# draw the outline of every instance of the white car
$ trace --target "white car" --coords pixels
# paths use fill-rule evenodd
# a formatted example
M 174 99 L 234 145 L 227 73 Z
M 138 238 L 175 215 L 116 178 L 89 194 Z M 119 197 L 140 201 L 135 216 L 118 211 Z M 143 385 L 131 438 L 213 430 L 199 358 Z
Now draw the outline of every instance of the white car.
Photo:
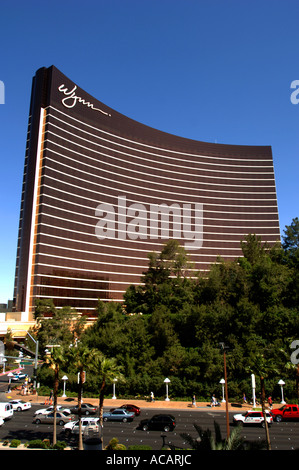
M 13 376 L 11 378 L 12 381 L 19 381 L 25 379 L 27 376 L 27 374 L 23 373 L 13 373 Z
M 31 408 L 31 403 L 29 402 L 23 401 L 25 400 L 21 400 L 15 399 L 17 400 L 10 400 L 9 403 L 12 404 L 13 408 L 13 410 L 19 411 L 23 411 L 27 410 Z
M 42 409 L 37 410 L 34 414 L 36 416 L 39 414 L 47 414 L 54 411 L 54 406 L 49 406 L 49 407 Z M 71 414 L 71 413 L 70 409 L 64 407 L 60 405 L 57 405 L 56 409 L 58 410 L 56 411 L 62 411 L 67 414 Z
M 99 418 L 87 417 L 83 417 L 85 418 L 81 418 L 82 432 L 82 434 L 85 430 L 89 429 L 93 431 L 98 432 L 99 430 L 98 424 Z M 73 434 L 79 434 L 79 420 L 75 420 L 77 421 L 72 421 L 64 425 L 64 429 L 66 437 L 68 437 Z
M 262 411 L 259 411 L 249 410 L 242 414 L 237 414 L 233 416 L 233 424 L 250 425 L 259 425 L 263 427 L 265 426 L 264 417 Z M 270 412 L 266 411 L 266 417 L 268 424 L 270 427 L 273 421 L 273 418 Z

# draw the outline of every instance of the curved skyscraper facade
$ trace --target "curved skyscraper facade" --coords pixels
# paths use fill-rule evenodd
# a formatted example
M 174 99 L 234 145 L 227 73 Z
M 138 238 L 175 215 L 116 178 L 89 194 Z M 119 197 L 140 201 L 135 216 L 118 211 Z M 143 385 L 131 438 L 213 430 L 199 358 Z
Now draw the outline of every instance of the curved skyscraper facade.
M 164 133 L 137 122 L 115 111 L 88 94 L 53 66 L 38 70 L 33 80 L 28 130 L 22 197 L 14 299 L 16 310 L 24 312 L 27 318 L 31 320 L 35 299 L 52 299 L 57 307 L 70 306 L 92 317 L 98 301 L 122 300 L 123 292 L 132 284 L 138 284 L 148 265 L 148 252 L 159 251 L 168 239 L 174 238 L 184 246 L 193 262 L 195 271 L 205 271 L 220 256 L 225 259 L 232 259 L 241 255 L 240 242 L 249 233 L 259 235 L 264 242 L 275 243 L 280 237 L 275 181 L 271 146 L 228 145 L 200 142 Z

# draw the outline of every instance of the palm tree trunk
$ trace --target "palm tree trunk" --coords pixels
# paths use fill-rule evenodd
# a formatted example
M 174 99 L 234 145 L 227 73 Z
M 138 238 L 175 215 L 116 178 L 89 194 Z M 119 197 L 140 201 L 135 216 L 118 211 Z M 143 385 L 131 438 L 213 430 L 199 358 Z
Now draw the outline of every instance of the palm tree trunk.
M 101 443 L 101 448 L 103 449 L 104 444 L 103 443 L 103 414 L 104 394 L 104 390 L 106 382 L 105 377 L 104 377 L 101 385 L 99 397 L 99 436 Z
M 271 445 L 270 441 L 269 428 L 268 423 L 266 418 L 265 401 L 265 395 L 264 378 L 262 377 L 260 378 L 261 382 L 261 398 L 262 410 L 264 418 L 265 427 L 266 437 L 267 446 L 267 450 L 271 450 Z
M 53 396 L 53 407 L 54 415 L 53 434 L 53 445 L 55 445 L 57 441 L 57 425 L 56 421 L 57 407 L 57 400 L 59 381 L 59 367 L 57 364 L 55 367 L 54 377 Z
M 83 450 L 83 445 L 82 426 L 82 408 L 81 406 L 82 402 L 83 374 L 83 370 L 81 371 L 80 369 L 79 375 L 79 379 L 78 398 L 78 409 L 79 429 L 79 435 L 78 450 Z
M 298 405 L 299 403 L 299 365 L 296 370 L 296 385 L 297 399 Z

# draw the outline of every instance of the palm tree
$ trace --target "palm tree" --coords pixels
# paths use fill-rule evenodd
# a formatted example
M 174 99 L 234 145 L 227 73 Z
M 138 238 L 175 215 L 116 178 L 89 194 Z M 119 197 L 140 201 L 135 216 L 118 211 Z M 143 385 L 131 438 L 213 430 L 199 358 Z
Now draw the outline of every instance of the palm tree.
M 117 379 L 119 381 L 123 381 L 124 379 L 120 366 L 117 365 L 115 358 L 106 358 L 102 353 L 98 353 L 95 358 L 96 368 L 96 372 L 100 377 L 99 402 L 99 437 L 101 441 L 102 449 L 103 447 L 103 414 L 104 394 L 104 390 L 106 385 L 113 382 L 113 379 Z
M 81 406 L 82 402 L 82 395 L 84 380 L 85 371 L 92 368 L 98 353 L 97 349 L 90 349 L 86 346 L 79 342 L 75 346 L 71 346 L 67 353 L 68 360 L 72 367 L 78 371 L 78 409 L 79 431 L 79 438 L 78 449 L 83 451 L 82 425 L 82 410 Z
M 238 450 L 236 451 L 245 450 L 260 450 L 264 449 L 266 445 L 266 441 L 253 441 L 249 442 L 244 440 L 241 434 L 241 427 L 239 426 L 233 429 L 229 436 L 225 439 L 223 439 L 221 434 L 220 427 L 218 423 L 214 421 L 214 425 L 215 437 L 213 437 L 212 432 L 208 429 L 204 430 L 196 424 L 193 425 L 198 434 L 198 438 L 194 438 L 188 434 L 184 433 L 180 434 L 183 439 L 190 445 L 192 449 L 197 450 Z
M 270 439 L 268 422 L 266 418 L 265 399 L 265 378 L 269 376 L 269 374 L 274 372 L 278 373 L 278 372 L 273 365 L 272 362 L 266 359 L 263 354 L 258 353 L 255 357 L 255 361 L 254 366 L 251 370 L 255 374 L 260 377 L 261 391 L 261 401 L 262 411 L 264 418 L 265 429 L 267 446 L 267 450 L 271 450 L 271 446 Z
M 56 421 L 57 405 L 57 401 L 59 382 L 59 372 L 61 367 L 64 366 L 66 361 L 63 348 L 58 344 L 57 347 L 53 347 L 51 354 L 47 356 L 46 361 L 54 370 L 53 396 L 53 410 L 54 414 L 53 437 L 53 445 L 55 445 L 57 440 L 57 430 Z

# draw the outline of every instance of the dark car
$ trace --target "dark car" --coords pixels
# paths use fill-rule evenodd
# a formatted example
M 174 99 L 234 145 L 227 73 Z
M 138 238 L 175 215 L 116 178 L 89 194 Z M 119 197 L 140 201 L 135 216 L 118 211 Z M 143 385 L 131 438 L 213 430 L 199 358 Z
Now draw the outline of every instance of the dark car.
M 130 404 L 124 404 L 121 406 L 117 408 L 119 409 L 123 409 L 127 411 L 128 412 L 134 412 L 136 416 L 139 416 L 141 412 L 141 410 L 138 406 Z M 114 412 L 115 408 L 113 408 L 109 410 Z
M 82 403 L 81 406 L 81 414 L 84 415 L 95 415 L 97 412 L 97 407 L 91 404 L 87 403 Z M 79 410 L 79 409 L 78 405 L 75 406 L 70 408 L 72 414 L 78 414 Z
M 176 425 L 175 418 L 175 417 L 169 414 L 158 414 L 153 416 L 153 417 L 149 419 L 145 419 L 140 422 L 140 428 L 145 431 L 150 430 L 157 430 L 166 432 L 171 431 L 173 431 Z

